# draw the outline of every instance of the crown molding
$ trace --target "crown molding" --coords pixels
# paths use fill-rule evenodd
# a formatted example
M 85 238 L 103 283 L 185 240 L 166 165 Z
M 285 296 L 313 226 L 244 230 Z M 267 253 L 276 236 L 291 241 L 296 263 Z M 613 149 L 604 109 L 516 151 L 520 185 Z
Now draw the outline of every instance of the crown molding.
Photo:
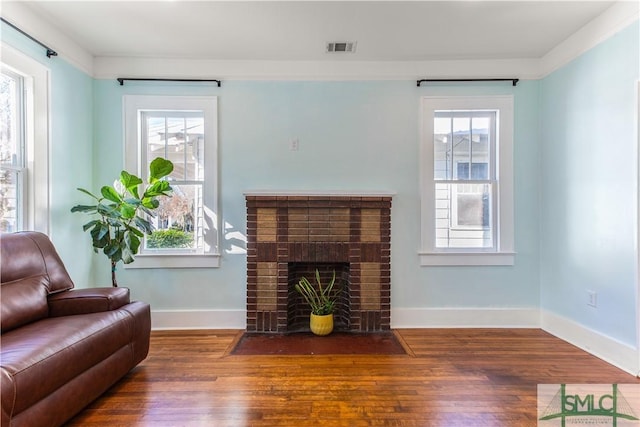
M 59 56 L 72 65 L 90 76 L 93 76 L 93 57 L 90 53 L 54 27 L 50 23 L 31 11 L 23 2 L 13 1 L 4 1 L 2 4 L 1 13 L 2 17 L 33 37 L 48 45 L 57 52 Z
M 639 19 L 640 15 L 640 2 L 636 1 L 619 1 L 593 20 L 555 47 L 540 59 L 540 79 L 550 74 L 617 33 L 621 31 Z
M 214 78 L 224 80 L 408 80 L 414 81 L 419 78 L 439 78 L 498 77 L 528 79 L 538 77 L 537 60 L 526 59 L 492 60 L 407 61 L 258 61 L 248 60 L 226 61 L 199 59 L 145 58 L 118 57 L 99 57 L 94 60 L 95 79 L 114 79 L 121 76 L 156 78 L 164 77 L 181 78 Z

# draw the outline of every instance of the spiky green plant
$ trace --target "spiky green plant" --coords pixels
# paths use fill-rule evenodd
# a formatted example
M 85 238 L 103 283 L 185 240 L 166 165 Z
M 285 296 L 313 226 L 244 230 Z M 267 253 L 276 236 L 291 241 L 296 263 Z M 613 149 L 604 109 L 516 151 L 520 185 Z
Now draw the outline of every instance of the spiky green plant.
M 306 277 L 302 277 L 295 286 L 296 291 L 300 293 L 309 305 L 313 314 L 318 315 L 325 315 L 333 313 L 337 299 L 341 289 L 334 289 L 336 278 L 336 274 L 334 269 L 332 278 L 328 285 L 323 286 L 318 269 L 315 272 L 316 285 L 312 284 Z
M 111 261 L 111 269 L 112 285 L 117 288 L 116 273 L 116 265 L 120 260 L 127 264 L 133 262 L 145 233 L 151 235 L 153 228 L 152 224 L 145 218 L 145 214 L 149 216 L 154 216 L 153 212 L 159 205 L 158 197 L 170 195 L 172 189 L 168 181 L 161 179 L 173 172 L 173 162 L 159 157 L 150 162 L 148 184 L 144 186 L 142 196 L 140 196 L 139 188 L 143 183 L 142 179 L 125 171 L 121 172 L 119 179 L 111 186 L 102 186 L 100 197 L 83 188 L 77 189 L 95 199 L 96 205 L 75 205 L 70 212 L 80 212 L 99 216 L 83 225 L 83 231 L 90 231 L 94 252 L 100 249 Z

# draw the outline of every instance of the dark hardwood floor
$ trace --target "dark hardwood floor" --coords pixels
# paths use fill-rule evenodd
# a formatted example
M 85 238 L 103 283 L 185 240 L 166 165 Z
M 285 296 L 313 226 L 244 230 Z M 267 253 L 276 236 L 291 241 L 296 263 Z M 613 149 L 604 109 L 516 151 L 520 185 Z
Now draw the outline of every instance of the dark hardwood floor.
M 240 330 L 177 331 L 153 332 L 149 357 L 121 381 L 69 422 L 68 426 L 347 426 L 404 426 L 463 427 L 502 426 L 506 427 L 537 426 L 537 384 L 614 383 L 640 383 L 639 379 L 594 357 L 577 348 L 538 329 L 406 329 L 395 331 L 408 349 L 408 355 L 378 356 L 363 355 L 345 356 L 235 356 L 228 353 Z

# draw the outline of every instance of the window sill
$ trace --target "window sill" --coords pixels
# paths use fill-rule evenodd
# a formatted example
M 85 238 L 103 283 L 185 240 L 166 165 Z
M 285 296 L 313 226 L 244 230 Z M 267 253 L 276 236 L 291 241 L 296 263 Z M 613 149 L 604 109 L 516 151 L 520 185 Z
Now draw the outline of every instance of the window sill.
M 140 254 L 135 256 L 135 262 L 123 265 L 125 269 L 165 268 L 216 268 L 220 267 L 220 262 L 221 256 L 218 254 L 195 255 L 191 254 L 186 254 L 182 255 L 178 254 L 157 255 L 153 254 Z
M 513 266 L 515 263 L 515 252 L 476 252 L 454 253 L 450 252 L 446 253 L 442 252 L 419 252 L 420 266 Z

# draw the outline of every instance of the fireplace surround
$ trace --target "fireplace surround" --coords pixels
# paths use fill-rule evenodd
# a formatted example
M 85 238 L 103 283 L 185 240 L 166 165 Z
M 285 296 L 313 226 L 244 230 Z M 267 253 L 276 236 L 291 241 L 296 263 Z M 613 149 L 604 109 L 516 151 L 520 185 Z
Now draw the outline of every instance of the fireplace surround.
M 327 281 L 335 269 L 342 290 L 335 316 L 337 330 L 356 332 L 384 331 L 390 329 L 390 230 L 391 194 L 297 194 L 256 192 L 245 194 L 247 211 L 247 332 L 286 333 L 308 330 L 308 309 L 294 290 L 294 286 L 303 275 L 312 281 L 317 267 L 323 276 L 323 283 Z

